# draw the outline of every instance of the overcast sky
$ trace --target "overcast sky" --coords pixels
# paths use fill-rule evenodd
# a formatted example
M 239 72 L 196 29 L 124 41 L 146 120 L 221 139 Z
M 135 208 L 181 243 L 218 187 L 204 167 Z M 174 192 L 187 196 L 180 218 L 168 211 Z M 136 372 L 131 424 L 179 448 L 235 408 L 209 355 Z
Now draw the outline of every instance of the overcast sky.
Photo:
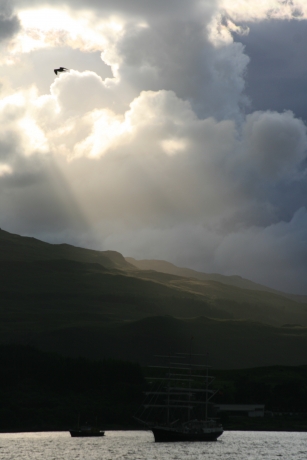
M 0 0 L 0 227 L 5 230 L 55 243 L 64 242 L 100 250 L 112 249 L 139 259 L 164 259 L 181 266 L 228 275 L 236 274 L 283 291 L 307 294 L 307 77 L 307 1 L 303 0 L 63 0 Z M 71 70 L 56 76 L 52 70 L 61 65 Z

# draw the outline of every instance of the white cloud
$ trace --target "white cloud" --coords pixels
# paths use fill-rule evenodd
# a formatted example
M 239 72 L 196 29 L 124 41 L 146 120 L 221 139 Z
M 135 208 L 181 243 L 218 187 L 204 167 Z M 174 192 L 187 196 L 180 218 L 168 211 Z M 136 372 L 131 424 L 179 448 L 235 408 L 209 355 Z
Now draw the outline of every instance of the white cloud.
M 0 164 L 0 177 L 3 176 L 7 175 L 8 174 L 12 174 L 12 169 L 9 165 L 1 163 Z
M 110 108 L 114 105 L 112 99 L 116 96 L 107 87 L 101 78 L 96 73 L 88 71 L 81 73 L 73 70 L 62 74 L 56 79 L 50 88 L 51 95 L 56 97 L 60 109 L 65 111 L 68 115 L 70 113 L 74 114 L 88 112 L 95 109 Z
M 214 50 L 212 44 L 208 41 L 206 27 L 209 23 L 215 7 L 214 2 L 205 6 L 195 0 L 189 4 L 189 8 L 182 2 L 176 2 L 176 15 L 170 8 L 170 0 L 168 0 L 159 13 L 157 22 L 157 10 L 155 6 L 153 16 L 148 15 L 150 8 L 132 19 L 127 13 L 125 4 L 121 4 L 117 13 L 111 13 L 105 4 L 101 4 L 102 12 L 105 8 L 105 15 L 95 15 L 88 9 L 72 10 L 68 2 L 66 8 L 53 7 L 25 8 L 18 10 L 22 26 L 21 31 L 10 44 L 9 53 L 3 53 L 2 64 L 20 64 L 23 55 L 37 50 L 68 47 L 86 52 L 100 51 L 103 61 L 112 68 L 113 78 L 105 82 L 106 85 L 116 85 L 118 97 L 114 104 L 120 104 L 121 110 L 126 110 L 132 100 L 139 95 L 142 90 L 173 90 L 181 98 L 190 100 L 196 112 L 202 116 L 214 116 L 220 119 L 239 116 L 239 105 L 247 103 L 242 95 L 244 87 L 243 75 L 249 58 L 243 53 L 243 47 L 238 43 L 233 43 L 231 36 L 227 45 Z M 169 21 L 162 14 L 166 9 Z M 181 15 L 188 11 L 187 16 Z M 178 72 L 182 73 L 178 79 Z
M 161 145 L 163 150 L 169 155 L 173 155 L 179 152 L 184 151 L 187 147 L 186 143 L 184 139 L 173 138 L 169 138 L 161 141 Z

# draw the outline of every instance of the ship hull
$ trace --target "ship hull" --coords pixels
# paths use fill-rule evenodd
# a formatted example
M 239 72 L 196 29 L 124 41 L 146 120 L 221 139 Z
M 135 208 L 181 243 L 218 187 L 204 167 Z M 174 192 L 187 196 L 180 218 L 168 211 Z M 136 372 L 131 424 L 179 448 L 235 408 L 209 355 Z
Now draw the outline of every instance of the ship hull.
M 214 430 L 210 430 L 203 432 L 185 432 L 178 430 L 168 429 L 156 427 L 151 429 L 154 435 L 155 442 L 204 442 L 217 441 L 218 437 L 222 435 L 223 431 L 222 429 Z

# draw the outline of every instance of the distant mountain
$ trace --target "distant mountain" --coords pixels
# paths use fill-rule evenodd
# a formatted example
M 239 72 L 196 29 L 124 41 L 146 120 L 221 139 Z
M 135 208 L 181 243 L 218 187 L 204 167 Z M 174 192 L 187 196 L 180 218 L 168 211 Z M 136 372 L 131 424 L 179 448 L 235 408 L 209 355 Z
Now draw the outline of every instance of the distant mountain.
M 126 261 L 133 265 L 137 268 L 143 270 L 154 270 L 158 272 L 170 274 L 189 278 L 193 278 L 204 281 L 214 281 L 243 289 L 258 290 L 281 294 L 280 292 L 266 286 L 256 283 L 237 275 L 227 276 L 214 273 L 205 273 L 196 271 L 192 269 L 179 267 L 169 262 L 162 260 L 150 260 L 146 259 L 142 260 L 137 260 L 131 257 L 126 257 Z
M 153 270 L 164 273 L 181 276 L 182 277 L 193 278 L 205 281 L 216 281 L 228 285 L 237 287 L 243 289 L 257 290 L 269 292 L 279 295 L 281 295 L 300 303 L 307 303 L 307 296 L 291 294 L 276 290 L 264 285 L 256 283 L 237 275 L 222 275 L 215 273 L 207 273 L 196 271 L 192 269 L 179 267 L 169 262 L 163 260 L 151 259 L 153 260 L 148 259 L 138 260 L 131 257 L 126 257 L 126 261 L 133 265 L 137 268 L 143 270 Z
M 0 343 L 30 343 L 45 349 L 73 355 L 83 354 L 88 357 L 113 357 L 145 362 L 156 349 L 173 346 L 185 348 L 190 337 L 195 337 L 195 348 L 202 353 L 209 347 L 221 366 L 236 367 L 281 364 L 306 364 L 305 354 L 307 319 L 307 305 L 288 298 L 279 293 L 241 288 L 215 280 L 205 280 L 157 271 L 140 269 L 125 260 L 121 254 L 111 251 L 94 251 L 67 245 L 53 245 L 31 238 L 23 237 L 0 230 Z M 220 350 L 216 357 L 215 350 Z
M 188 294 L 200 296 L 200 299 L 212 308 L 213 312 L 220 310 L 228 314 L 231 318 L 252 320 L 278 326 L 287 323 L 293 323 L 307 325 L 307 304 L 295 301 L 279 293 L 273 293 L 259 290 L 243 289 L 212 280 L 202 281 L 192 278 L 180 277 L 176 275 L 171 275 L 151 270 L 143 270 L 133 275 L 148 281 L 150 280 L 155 281 L 181 291 L 183 296 Z

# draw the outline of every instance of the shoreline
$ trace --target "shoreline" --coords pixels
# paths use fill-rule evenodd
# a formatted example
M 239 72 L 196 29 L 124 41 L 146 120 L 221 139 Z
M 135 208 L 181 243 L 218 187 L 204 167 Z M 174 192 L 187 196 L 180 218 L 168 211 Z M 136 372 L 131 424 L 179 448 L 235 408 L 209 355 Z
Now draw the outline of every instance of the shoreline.
M 224 426 L 224 432 L 240 431 L 261 432 L 307 432 L 307 419 L 306 422 L 301 424 L 304 426 L 290 426 L 290 424 L 287 426 L 262 426 L 262 427 L 257 424 L 251 424 L 248 426 L 241 424 L 234 425 L 230 426 Z M 63 429 L 34 429 L 24 429 L 20 429 L 3 431 L 1 429 L 0 434 L 7 434 L 30 433 L 69 433 L 71 428 Z M 105 428 L 101 428 L 107 433 L 109 431 L 151 431 L 150 429 L 138 428 L 114 427 L 109 427 Z

